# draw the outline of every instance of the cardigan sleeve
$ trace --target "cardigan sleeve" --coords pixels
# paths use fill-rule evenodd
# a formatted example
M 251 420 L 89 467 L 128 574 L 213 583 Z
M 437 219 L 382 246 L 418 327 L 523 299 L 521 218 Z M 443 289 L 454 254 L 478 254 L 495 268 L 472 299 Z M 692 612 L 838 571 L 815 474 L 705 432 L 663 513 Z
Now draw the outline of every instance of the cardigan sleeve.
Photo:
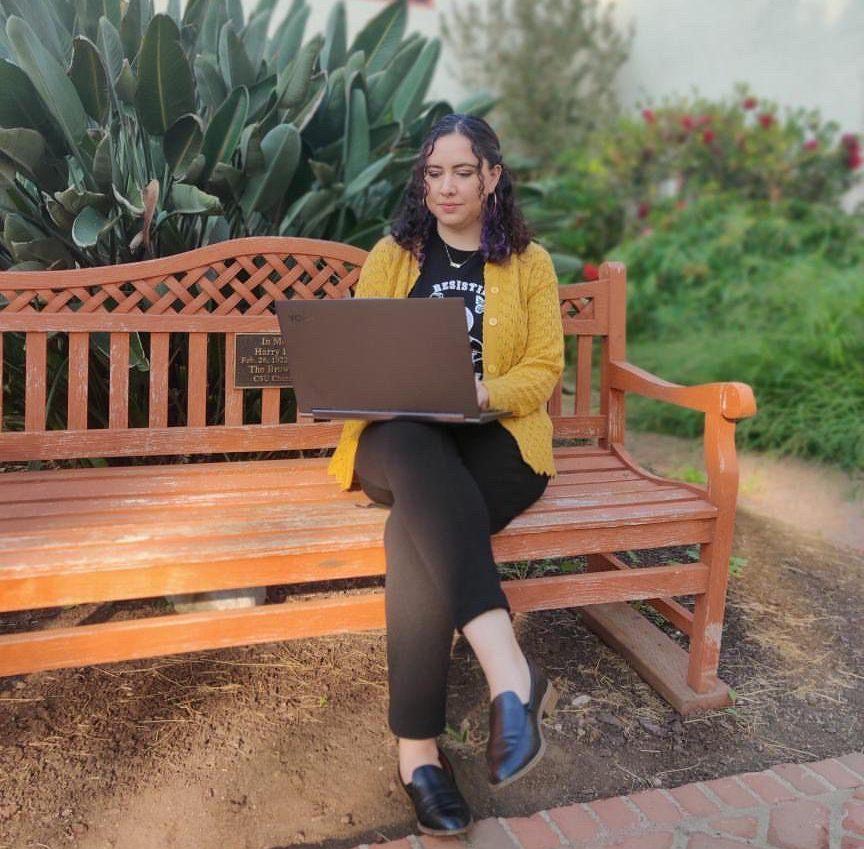
M 390 263 L 392 254 L 390 248 L 392 241 L 392 237 L 384 236 L 370 250 L 362 266 L 358 280 L 354 288 L 354 298 L 371 298 L 392 297 L 393 284 L 390 278 Z
M 564 341 L 557 275 L 550 255 L 544 248 L 531 267 L 530 285 L 528 301 L 528 328 L 526 348 L 522 359 L 504 374 L 483 381 L 488 392 L 490 408 L 510 411 L 514 416 L 523 416 L 540 408 L 550 397 L 564 369 Z

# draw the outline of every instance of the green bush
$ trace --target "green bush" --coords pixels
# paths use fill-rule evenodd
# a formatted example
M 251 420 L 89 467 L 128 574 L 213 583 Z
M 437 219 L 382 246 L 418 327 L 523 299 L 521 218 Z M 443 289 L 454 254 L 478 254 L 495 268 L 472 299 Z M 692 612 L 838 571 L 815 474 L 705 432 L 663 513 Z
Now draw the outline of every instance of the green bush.
M 864 264 L 864 215 L 849 215 L 829 205 L 789 200 L 776 203 L 742 200 L 726 195 L 704 199 L 653 217 L 650 231 L 619 246 L 610 254 L 628 265 L 628 360 L 669 380 L 686 384 L 738 379 L 753 386 L 759 413 L 738 425 L 738 445 L 830 461 L 848 469 L 864 469 L 864 288 L 861 284 L 861 269 Z M 627 416 L 634 427 L 696 437 L 702 435 L 700 415 L 629 395 Z
M 632 238 L 648 225 L 653 212 L 687 205 L 708 194 L 730 192 L 743 199 L 776 201 L 793 200 L 838 206 L 841 195 L 861 181 L 861 155 L 858 135 L 840 132 L 837 122 L 822 122 L 817 110 L 787 109 L 782 119 L 775 103 L 753 97 L 745 85 L 738 84 L 732 97 L 716 101 L 700 98 L 667 98 L 661 106 L 643 109 L 641 116 L 627 115 L 590 137 L 586 143 L 563 150 L 551 172 L 533 181 L 532 216 L 559 224 L 547 239 L 554 249 L 577 255 L 596 265 L 619 242 Z

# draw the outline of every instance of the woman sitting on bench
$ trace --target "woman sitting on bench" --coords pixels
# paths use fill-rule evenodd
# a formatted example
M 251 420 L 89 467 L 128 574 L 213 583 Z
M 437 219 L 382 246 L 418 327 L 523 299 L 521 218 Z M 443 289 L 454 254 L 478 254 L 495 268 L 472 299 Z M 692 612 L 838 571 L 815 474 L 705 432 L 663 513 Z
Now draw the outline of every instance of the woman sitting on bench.
M 495 563 L 490 538 L 540 497 L 556 472 L 552 450 L 552 423 L 545 406 L 564 368 L 563 331 L 555 271 L 549 253 L 535 241 L 516 203 L 510 172 L 502 162 L 498 137 L 483 118 L 451 113 L 437 122 L 424 142 L 391 229 L 369 252 L 356 288 L 357 297 L 463 297 L 480 407 L 511 411 L 512 415 L 489 423 L 456 425 L 410 421 L 347 421 L 328 469 L 347 490 L 356 480 L 370 499 L 392 507 L 385 525 L 386 578 L 385 589 L 390 727 L 399 742 L 399 779 L 414 804 L 421 832 L 445 836 L 466 831 L 472 812 L 457 787 L 451 765 L 435 740 L 445 729 L 446 686 L 454 628 L 470 642 L 490 687 L 488 774 L 492 786 L 502 787 L 522 776 L 538 762 L 545 749 L 540 719 L 554 708 L 556 694 L 544 673 L 523 654 L 513 632 L 510 609 Z

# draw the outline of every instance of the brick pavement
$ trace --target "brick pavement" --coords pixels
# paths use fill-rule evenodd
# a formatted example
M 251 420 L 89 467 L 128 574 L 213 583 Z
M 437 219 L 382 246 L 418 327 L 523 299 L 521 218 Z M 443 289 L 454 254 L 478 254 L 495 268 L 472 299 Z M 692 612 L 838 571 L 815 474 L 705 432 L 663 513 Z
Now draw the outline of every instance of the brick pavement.
M 783 763 L 766 770 L 689 784 L 669 789 L 656 789 L 545 810 L 528 817 L 484 819 L 473 824 L 466 836 L 443 838 L 414 835 L 375 846 L 393 849 L 555 849 L 572 846 L 587 849 L 739 849 L 746 846 L 761 849 L 864 849 L 864 753 L 855 753 L 806 764 Z M 372 849 L 366 843 L 355 849 Z

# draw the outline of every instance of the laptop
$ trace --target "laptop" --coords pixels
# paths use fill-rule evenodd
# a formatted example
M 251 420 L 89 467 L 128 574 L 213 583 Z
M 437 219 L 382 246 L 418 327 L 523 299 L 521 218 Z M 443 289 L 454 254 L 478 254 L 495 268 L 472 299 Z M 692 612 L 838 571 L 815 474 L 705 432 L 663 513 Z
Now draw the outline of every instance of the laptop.
M 480 410 L 476 395 L 476 385 L 467 330 L 464 301 L 460 298 L 372 298 L 306 299 L 296 298 L 275 303 L 290 373 L 294 386 L 298 412 L 320 419 L 410 420 L 451 423 L 481 424 L 512 414 L 505 410 Z

